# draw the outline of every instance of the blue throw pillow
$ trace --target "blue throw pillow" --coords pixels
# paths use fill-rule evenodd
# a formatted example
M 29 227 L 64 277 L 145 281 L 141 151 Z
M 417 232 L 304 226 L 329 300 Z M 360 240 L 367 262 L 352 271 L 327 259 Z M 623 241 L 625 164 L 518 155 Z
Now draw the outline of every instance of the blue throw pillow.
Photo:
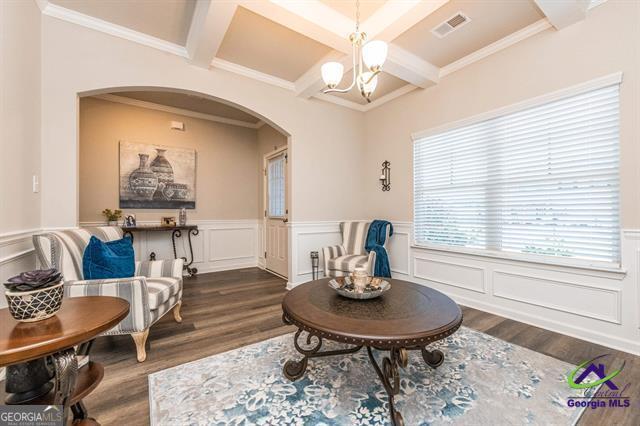
M 104 242 L 93 236 L 92 236 L 83 254 L 83 271 L 84 279 L 88 280 L 95 279 L 121 278 L 132 277 L 135 272 L 135 256 L 131 238 L 127 237 L 119 240 Z

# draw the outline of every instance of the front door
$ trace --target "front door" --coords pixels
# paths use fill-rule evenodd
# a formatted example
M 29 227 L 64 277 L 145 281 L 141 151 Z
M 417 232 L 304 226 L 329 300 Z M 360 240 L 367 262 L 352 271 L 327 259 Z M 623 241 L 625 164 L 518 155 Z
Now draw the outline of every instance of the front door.
M 286 278 L 288 274 L 288 234 L 287 223 L 288 219 L 287 200 L 287 150 L 279 150 L 266 157 L 265 162 L 265 258 L 266 269 Z

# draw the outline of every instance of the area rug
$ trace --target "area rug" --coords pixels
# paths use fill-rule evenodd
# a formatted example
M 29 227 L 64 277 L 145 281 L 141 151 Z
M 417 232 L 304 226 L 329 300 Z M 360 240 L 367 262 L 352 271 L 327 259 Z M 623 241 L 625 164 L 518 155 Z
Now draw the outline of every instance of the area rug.
M 292 383 L 281 374 L 285 360 L 301 358 L 293 346 L 293 333 L 248 346 L 157 372 L 149 376 L 150 415 L 151 425 L 389 425 L 387 396 L 370 363 L 365 350 L 353 354 L 311 359 L 305 376 Z M 457 333 L 431 346 L 440 349 L 446 354 L 445 362 L 435 370 L 425 364 L 418 351 L 412 351 L 408 367 L 401 371 L 401 392 L 395 401 L 407 425 L 451 424 L 456 425 L 571 425 L 577 421 L 583 410 L 567 407 L 567 397 L 589 397 L 593 390 L 573 390 L 567 384 L 566 377 L 575 366 L 462 326 Z M 325 341 L 324 349 L 343 346 Z

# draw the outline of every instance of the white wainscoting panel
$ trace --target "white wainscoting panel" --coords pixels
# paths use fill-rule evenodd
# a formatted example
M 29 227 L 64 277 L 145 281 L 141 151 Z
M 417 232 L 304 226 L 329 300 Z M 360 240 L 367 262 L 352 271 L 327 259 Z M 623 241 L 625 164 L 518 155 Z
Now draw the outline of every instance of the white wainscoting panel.
M 210 229 L 209 236 L 210 248 L 209 255 L 209 262 L 216 262 L 232 260 L 237 261 L 245 261 L 248 259 L 254 260 L 257 254 L 256 239 L 256 233 L 252 227 L 247 228 Z
M 483 268 L 457 263 L 439 260 L 428 257 L 422 257 L 414 256 L 413 260 L 414 264 L 414 277 L 442 284 L 461 288 L 481 293 L 485 293 L 485 271 Z
M 4 282 L 8 278 L 25 271 L 35 269 L 36 265 L 35 255 L 32 240 L 32 236 L 39 231 L 34 229 L 7 233 L 0 235 L 0 282 Z M 7 305 L 4 295 L 4 286 L 0 285 L 0 307 L 6 307 Z
M 320 257 L 319 262 L 319 278 L 324 276 L 322 252 L 322 247 L 340 244 L 342 240 L 338 221 L 333 221 L 329 222 L 289 222 L 290 250 L 290 267 L 288 288 L 312 280 L 312 268 L 310 256 L 310 251 L 318 251 Z
M 412 224 L 409 222 L 393 222 L 394 232 L 387 243 L 387 247 L 392 275 L 396 278 L 403 279 L 408 279 L 411 274 L 410 258 L 408 254 L 412 240 Z
M 621 236 L 622 267 L 620 271 L 605 271 L 512 260 L 441 250 L 416 247 L 411 245 L 403 251 L 404 244 L 398 244 L 392 239 L 390 254 L 392 270 L 402 269 L 405 265 L 410 264 L 408 280 L 433 287 L 449 295 L 461 304 L 593 342 L 632 353 L 640 354 L 640 230 L 622 230 Z M 409 226 L 405 223 L 400 223 L 397 228 Z M 409 231 L 410 242 L 414 238 Z
M 259 251 L 260 243 L 259 226 L 260 220 L 248 219 L 246 220 L 194 220 L 188 222 L 198 226 L 198 235 L 191 235 L 194 262 L 192 266 L 197 268 L 199 273 L 227 270 L 258 266 Z M 171 236 L 171 232 L 134 232 L 134 246 L 137 260 L 146 260 L 152 252 L 156 254 L 157 259 L 173 259 L 173 250 Z M 187 233 L 183 231 L 181 236 L 175 239 L 177 256 L 191 259 Z M 81 226 L 98 226 L 102 223 L 81 223 Z M 140 226 L 157 224 L 155 222 L 138 222 Z
M 620 288 L 605 288 L 582 284 L 575 282 L 552 280 L 532 275 L 526 275 L 498 270 L 493 270 L 493 295 L 497 297 L 547 308 L 619 324 L 621 323 L 620 300 Z

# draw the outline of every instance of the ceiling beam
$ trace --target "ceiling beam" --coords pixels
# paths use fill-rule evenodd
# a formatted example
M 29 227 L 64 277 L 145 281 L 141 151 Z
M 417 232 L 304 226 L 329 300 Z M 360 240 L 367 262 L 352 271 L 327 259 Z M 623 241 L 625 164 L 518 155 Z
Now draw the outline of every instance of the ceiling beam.
M 555 0 L 534 0 L 537 5 L 555 28 L 559 30 L 573 24 L 585 19 L 590 5 L 590 0 L 565 0 L 561 1 Z
M 216 55 L 235 13 L 237 7 L 237 3 L 230 1 L 221 2 L 210 0 L 199 0 L 196 4 L 189 31 L 186 44 L 186 48 L 190 62 L 196 65 L 204 68 L 208 68 L 212 60 Z
M 333 48 L 337 52 L 331 52 L 328 57 L 315 64 L 296 81 L 295 90 L 298 96 L 309 98 L 324 86 L 321 78 L 320 69 L 323 63 L 329 60 L 337 60 L 345 64 L 345 75 L 352 69 L 352 47 L 347 36 L 354 31 L 355 22 L 318 0 L 311 0 L 300 2 L 281 0 L 260 1 L 240 0 L 239 5 L 312 39 Z M 388 43 L 411 26 L 418 22 L 443 4 L 449 0 L 437 0 L 429 1 L 411 0 L 407 2 L 389 2 L 365 22 L 376 37 Z M 439 77 L 439 69 L 433 65 L 410 53 L 394 45 L 390 45 L 388 57 L 383 70 L 418 87 L 427 87 L 437 82 Z M 396 20 L 401 23 L 396 25 Z
M 346 54 L 350 53 L 351 45 L 347 37 L 354 29 L 349 19 L 318 0 L 309 0 L 301 2 L 296 2 L 276 0 L 264 0 L 260 1 L 250 0 L 239 0 L 239 5 L 253 12 L 314 40 Z
M 397 77 L 417 87 L 424 88 L 431 86 L 439 82 L 439 68 L 434 65 L 403 49 L 393 44 L 389 44 L 388 49 L 388 55 L 383 68 L 384 71 Z
M 366 32 L 370 39 L 379 39 L 389 43 L 413 26 L 424 19 L 436 10 L 450 1 L 448 0 L 405 0 L 403 1 L 388 1 L 368 18 L 363 22 L 362 27 L 363 31 Z

